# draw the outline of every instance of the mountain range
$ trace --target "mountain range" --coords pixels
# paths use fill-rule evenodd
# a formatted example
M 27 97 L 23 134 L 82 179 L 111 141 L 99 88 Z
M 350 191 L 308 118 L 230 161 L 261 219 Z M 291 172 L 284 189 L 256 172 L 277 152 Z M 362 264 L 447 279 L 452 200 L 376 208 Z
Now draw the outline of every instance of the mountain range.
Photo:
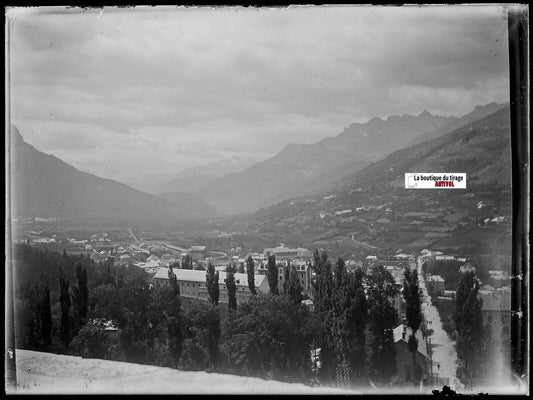
M 365 123 L 352 124 L 337 136 L 330 137 L 313 144 L 289 144 L 275 156 L 247 167 L 254 159 L 230 159 L 182 171 L 175 175 L 176 186 L 167 185 L 160 195 L 149 194 L 112 180 L 101 178 L 79 170 L 55 157 L 41 152 L 25 142 L 15 126 L 11 125 L 12 191 L 13 217 L 82 217 L 121 220 L 143 220 L 158 221 L 204 219 L 217 215 L 235 215 L 253 212 L 287 199 L 317 194 L 363 180 L 367 173 L 373 176 L 381 176 L 389 169 L 384 166 L 391 164 L 391 170 L 400 173 L 397 184 L 403 184 L 401 172 L 416 166 L 419 171 L 444 170 L 446 165 L 458 172 L 469 172 L 468 168 L 473 167 L 478 171 L 483 166 L 483 173 L 471 173 L 470 179 L 485 179 L 486 174 L 497 178 L 502 172 L 501 162 L 510 162 L 507 155 L 495 164 L 496 156 L 471 158 L 483 150 L 490 154 L 500 145 L 494 137 L 494 147 L 484 149 L 492 143 L 487 141 L 495 130 L 501 134 L 505 121 L 501 121 L 501 115 L 508 113 L 508 106 L 492 103 L 477 107 L 470 113 L 459 118 L 435 116 L 426 111 L 418 115 L 391 116 L 385 119 L 374 118 Z M 446 141 L 451 137 L 465 146 L 456 148 Z M 199 185 L 195 192 L 186 183 L 188 178 Z M 484 139 L 477 137 L 482 133 L 486 134 Z M 470 137 L 476 140 L 462 143 Z M 441 152 L 440 147 L 446 148 L 448 152 Z
M 490 114 L 502 106 L 494 103 L 477 107 L 472 112 L 460 117 L 449 117 L 435 116 L 425 110 L 417 116 L 411 115 L 393 115 L 385 119 L 374 118 L 365 123 L 355 123 L 344 129 L 339 135 L 326 138 L 314 144 L 289 144 L 277 155 L 237 173 L 232 173 L 210 181 L 195 192 L 207 202 L 215 206 L 219 213 L 228 215 L 255 211 L 263 207 L 268 207 L 282 200 L 321 192 L 333 183 L 360 170 L 387 155 L 412 143 L 438 137 L 457 128 Z
M 416 200 L 407 207 L 411 210 L 423 204 L 422 199 L 429 196 L 435 200 L 445 196 L 462 194 L 448 191 L 444 192 L 425 190 L 404 189 L 406 172 L 448 172 L 467 173 L 467 193 L 486 192 L 495 185 L 511 188 L 511 158 L 510 109 L 508 104 L 500 107 L 493 113 L 440 136 L 396 151 L 359 171 L 344 177 L 324 187 L 320 195 L 303 197 L 298 200 L 299 208 L 296 212 L 293 200 L 286 200 L 266 209 L 261 210 L 255 214 L 255 225 L 261 225 L 264 221 L 273 220 L 278 222 L 298 218 L 298 215 L 315 215 L 322 211 L 351 209 L 356 205 L 374 199 L 386 200 L 390 202 L 389 206 L 396 211 L 408 195 L 422 202 L 417 205 Z M 323 199 L 329 199 L 325 208 Z
M 113 180 L 101 178 L 79 170 L 54 156 L 39 151 L 25 141 L 16 127 L 12 125 L 10 131 L 11 167 L 11 201 L 13 218 L 55 217 L 62 218 L 88 218 L 118 221 L 155 221 L 182 220 L 209 216 L 214 212 L 213 208 L 200 199 L 188 194 L 175 194 L 171 196 L 161 197 L 145 193 Z

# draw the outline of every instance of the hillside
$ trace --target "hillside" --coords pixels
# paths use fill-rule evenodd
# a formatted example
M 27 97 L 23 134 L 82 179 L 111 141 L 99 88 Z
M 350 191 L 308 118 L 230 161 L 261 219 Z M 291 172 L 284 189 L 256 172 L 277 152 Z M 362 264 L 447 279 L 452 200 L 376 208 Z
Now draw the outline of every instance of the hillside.
M 310 387 L 302 384 L 288 383 L 264 379 L 216 373 L 184 371 L 168 368 L 96 359 L 92 359 L 16 349 L 18 394 L 216 394 L 220 393 L 233 394 L 354 394 L 358 392 L 338 388 Z
M 510 184 L 511 175 L 510 130 L 509 105 L 494 113 L 437 138 L 398 151 L 357 173 L 345 178 L 341 185 L 345 189 L 368 185 L 384 187 L 389 186 L 404 187 L 404 172 L 436 172 L 440 171 L 463 172 L 467 174 L 467 187 L 473 184 L 487 184 L 491 183 Z
M 64 218 L 95 218 L 110 219 L 114 221 L 131 221 L 150 220 L 165 221 L 205 217 L 206 206 L 199 200 L 198 205 L 193 201 L 188 200 L 184 202 L 172 201 L 139 191 L 116 181 L 101 178 L 79 170 L 52 155 L 45 154 L 26 143 L 16 127 L 11 125 L 11 189 L 13 218 L 53 217 Z
M 313 144 L 290 144 L 274 157 L 254 165 L 241 172 L 227 175 L 214 180 L 199 190 L 198 194 L 216 207 L 219 212 L 226 214 L 233 214 L 254 211 L 261 207 L 268 206 L 288 198 L 316 192 L 317 187 L 327 181 L 341 177 L 361 169 L 369 163 L 379 159 L 393 151 L 398 149 L 414 138 L 443 126 L 458 119 L 454 117 L 438 117 L 426 111 L 417 116 L 408 115 L 390 116 L 386 119 L 374 118 L 366 123 L 356 123 L 351 125 L 338 135 Z
M 488 116 L 437 138 L 397 151 L 357 172 L 329 185 L 321 194 L 290 199 L 260 210 L 242 228 L 262 237 L 274 237 L 279 241 L 312 248 L 324 247 L 347 257 L 366 249 L 367 245 L 383 248 L 421 249 L 430 246 L 467 253 L 492 254 L 507 258 L 511 238 L 510 223 L 512 219 L 511 196 L 511 171 L 509 106 Z M 404 188 L 404 176 L 405 172 L 459 172 L 467 174 L 467 190 L 417 190 Z M 490 223 L 485 221 L 501 216 L 504 222 Z M 224 228 L 230 230 L 235 228 L 229 226 Z
M 494 102 L 483 106 L 476 106 L 474 110 L 470 113 L 441 127 L 433 131 L 417 137 L 409 142 L 405 147 L 409 147 L 421 143 L 425 141 L 434 139 L 446 133 L 460 128 L 492 114 L 508 105 L 509 104 L 499 104 Z

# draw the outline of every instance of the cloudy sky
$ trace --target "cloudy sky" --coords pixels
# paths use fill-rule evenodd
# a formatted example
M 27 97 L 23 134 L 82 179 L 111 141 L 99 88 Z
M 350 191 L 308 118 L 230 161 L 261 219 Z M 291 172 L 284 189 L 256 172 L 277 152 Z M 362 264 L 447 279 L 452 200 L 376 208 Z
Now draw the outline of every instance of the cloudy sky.
M 236 156 L 251 156 L 263 159 L 276 154 L 288 143 L 312 143 L 338 134 L 351 123 L 396 114 L 418 114 L 425 109 L 440 115 L 464 115 L 480 104 L 509 101 L 507 23 L 504 8 L 496 6 L 372 7 L 293 7 L 286 9 L 206 8 L 159 8 L 68 10 L 63 8 L 11 9 L 8 16 L 11 21 L 9 48 L 12 118 L 27 142 L 42 151 L 53 154 L 80 169 L 149 190 L 150 182 L 164 181 L 182 169 Z

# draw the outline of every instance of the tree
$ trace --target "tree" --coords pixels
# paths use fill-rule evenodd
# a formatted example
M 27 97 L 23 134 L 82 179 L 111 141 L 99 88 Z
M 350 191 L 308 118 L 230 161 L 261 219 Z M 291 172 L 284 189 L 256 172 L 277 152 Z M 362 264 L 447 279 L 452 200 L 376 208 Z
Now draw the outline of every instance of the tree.
M 343 350 L 347 355 L 347 360 L 350 367 L 352 382 L 361 383 L 365 380 L 367 374 L 366 353 L 366 330 L 368 318 L 368 306 L 363 283 L 365 276 L 364 272 L 359 269 L 352 274 L 346 274 L 345 285 L 345 292 L 346 304 L 344 312 L 344 323 L 347 334 L 347 349 Z
M 183 318 L 181 308 L 180 291 L 176 276 L 171 266 L 169 270 L 170 289 L 166 296 L 168 299 L 166 305 L 166 321 L 169 344 L 169 352 L 173 367 L 177 368 L 183 349 L 184 336 L 182 327 L 183 323 Z
M 275 295 L 279 293 L 278 286 L 278 267 L 276 264 L 275 255 L 269 255 L 268 257 L 267 270 L 267 277 L 269 285 L 270 291 L 270 293 Z
M 203 302 L 192 303 L 185 313 L 185 330 L 187 338 L 187 344 L 184 350 L 183 359 L 183 363 L 187 369 L 206 369 L 210 366 L 215 368 L 218 364 L 219 358 L 219 352 L 218 343 L 221 334 L 219 308 L 211 304 L 207 304 Z
M 458 287 L 456 297 L 456 309 L 454 317 L 457 333 L 458 334 L 456 343 L 457 353 L 464 366 L 459 368 L 457 373 L 461 380 L 466 384 L 471 384 L 475 381 L 480 378 L 482 367 L 481 363 L 484 341 L 481 310 L 482 308 L 482 300 L 478 298 L 478 295 L 480 283 L 473 271 L 463 274 Z
M 287 274 L 287 278 L 283 285 L 287 284 L 287 291 L 286 295 L 296 304 L 300 304 L 303 299 L 302 292 L 303 288 L 298 277 L 297 271 L 295 266 L 289 264 L 286 268 Z
M 43 294 L 41 300 L 40 309 L 41 315 L 41 338 L 45 349 L 50 345 L 52 341 L 51 337 L 52 325 L 52 317 L 50 301 L 50 292 L 48 282 L 45 282 L 44 287 Z
M 370 345 L 371 351 L 369 368 L 372 376 L 383 383 L 389 383 L 396 371 L 396 353 L 394 345 L 394 341 L 393 330 L 396 325 L 397 317 L 397 313 L 391 303 L 391 298 L 396 295 L 397 291 L 394 279 L 390 273 L 382 265 L 374 268 L 370 276 L 369 299 L 369 328 L 371 335 Z
M 71 300 L 69 292 L 69 283 L 65 276 L 61 267 L 60 266 L 59 272 L 60 294 L 61 316 L 61 320 L 60 337 L 62 341 L 65 345 L 68 345 L 70 338 L 70 312 Z
M 316 314 L 318 315 L 319 324 L 316 328 L 316 334 L 314 337 L 314 347 L 321 349 L 320 356 L 321 366 L 319 375 L 321 382 L 327 383 L 332 381 L 335 371 L 338 358 L 336 354 L 337 339 L 339 336 L 336 331 L 337 327 L 333 307 L 333 277 L 331 268 L 331 264 L 325 251 L 319 254 L 318 250 L 315 250 L 313 267 L 316 275 L 313 283 L 314 296 L 313 300 Z
M 416 357 L 416 353 L 418 349 L 418 341 L 416 337 L 416 332 L 419 328 L 422 320 L 421 307 L 421 301 L 419 288 L 417 270 L 410 271 L 412 270 L 408 267 L 404 270 L 403 296 L 406 302 L 406 311 L 407 325 L 411 330 L 411 334 L 408 340 L 408 350 L 412 353 L 413 367 L 412 379 L 414 385 L 420 377 L 417 373 Z
M 89 321 L 84 325 L 73 339 L 71 345 L 74 354 L 87 358 L 97 358 L 102 359 L 109 358 L 110 353 L 109 348 L 111 344 L 102 324 L 98 322 Z
M 85 267 L 83 267 L 81 263 L 76 263 L 76 274 L 78 282 L 78 293 L 79 297 L 78 306 L 78 315 L 82 324 L 84 323 L 87 316 L 88 306 L 88 297 L 89 291 L 88 286 L 87 271 Z
M 240 273 L 244 273 L 245 271 L 244 263 L 243 262 L 239 262 L 238 268 L 238 272 Z
M 206 284 L 210 301 L 215 305 L 218 305 L 219 299 L 219 275 L 217 270 L 216 272 L 214 265 L 209 261 L 206 274 Z
M 227 274 L 226 275 L 226 285 L 228 296 L 228 308 L 230 311 L 236 311 L 237 307 L 236 293 L 237 289 L 235 281 L 234 272 L 234 267 L 230 264 L 226 270 Z
M 182 261 L 182 269 L 193 269 L 193 261 L 190 255 L 188 254 L 186 254 Z
M 235 373 L 257 376 L 267 379 L 274 379 L 293 382 L 298 381 L 306 382 L 309 377 L 311 364 L 309 353 L 309 347 L 311 343 L 311 329 L 306 328 L 310 317 L 307 308 L 299 304 L 294 304 L 287 296 L 270 296 L 259 293 L 248 302 L 241 305 L 236 314 L 231 327 L 231 337 L 227 344 L 230 364 L 232 369 Z
M 251 255 L 249 255 L 247 259 L 246 266 L 246 270 L 248 278 L 248 283 L 249 289 L 252 295 L 256 295 L 255 280 L 254 275 L 255 271 L 255 267 L 254 262 Z

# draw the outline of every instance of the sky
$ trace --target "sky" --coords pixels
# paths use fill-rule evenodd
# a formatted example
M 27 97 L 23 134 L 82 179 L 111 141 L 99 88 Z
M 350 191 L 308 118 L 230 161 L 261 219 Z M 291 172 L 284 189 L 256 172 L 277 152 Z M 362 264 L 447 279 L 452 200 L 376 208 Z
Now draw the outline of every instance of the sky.
M 13 8 L 8 11 L 10 26 L 8 48 L 11 100 L 11 119 L 27 142 L 39 150 L 56 156 L 83 171 L 120 181 L 149 192 L 156 182 L 165 182 L 183 169 L 234 157 L 256 157 L 259 161 L 275 155 L 290 143 L 312 143 L 340 133 L 352 123 L 390 115 L 419 114 L 425 109 L 436 115 L 464 115 L 480 104 L 509 102 L 508 44 L 505 5 L 475 6 L 373 7 L 343 6 L 308 6 L 284 8 L 202 8 L 164 7 L 120 9 Z

